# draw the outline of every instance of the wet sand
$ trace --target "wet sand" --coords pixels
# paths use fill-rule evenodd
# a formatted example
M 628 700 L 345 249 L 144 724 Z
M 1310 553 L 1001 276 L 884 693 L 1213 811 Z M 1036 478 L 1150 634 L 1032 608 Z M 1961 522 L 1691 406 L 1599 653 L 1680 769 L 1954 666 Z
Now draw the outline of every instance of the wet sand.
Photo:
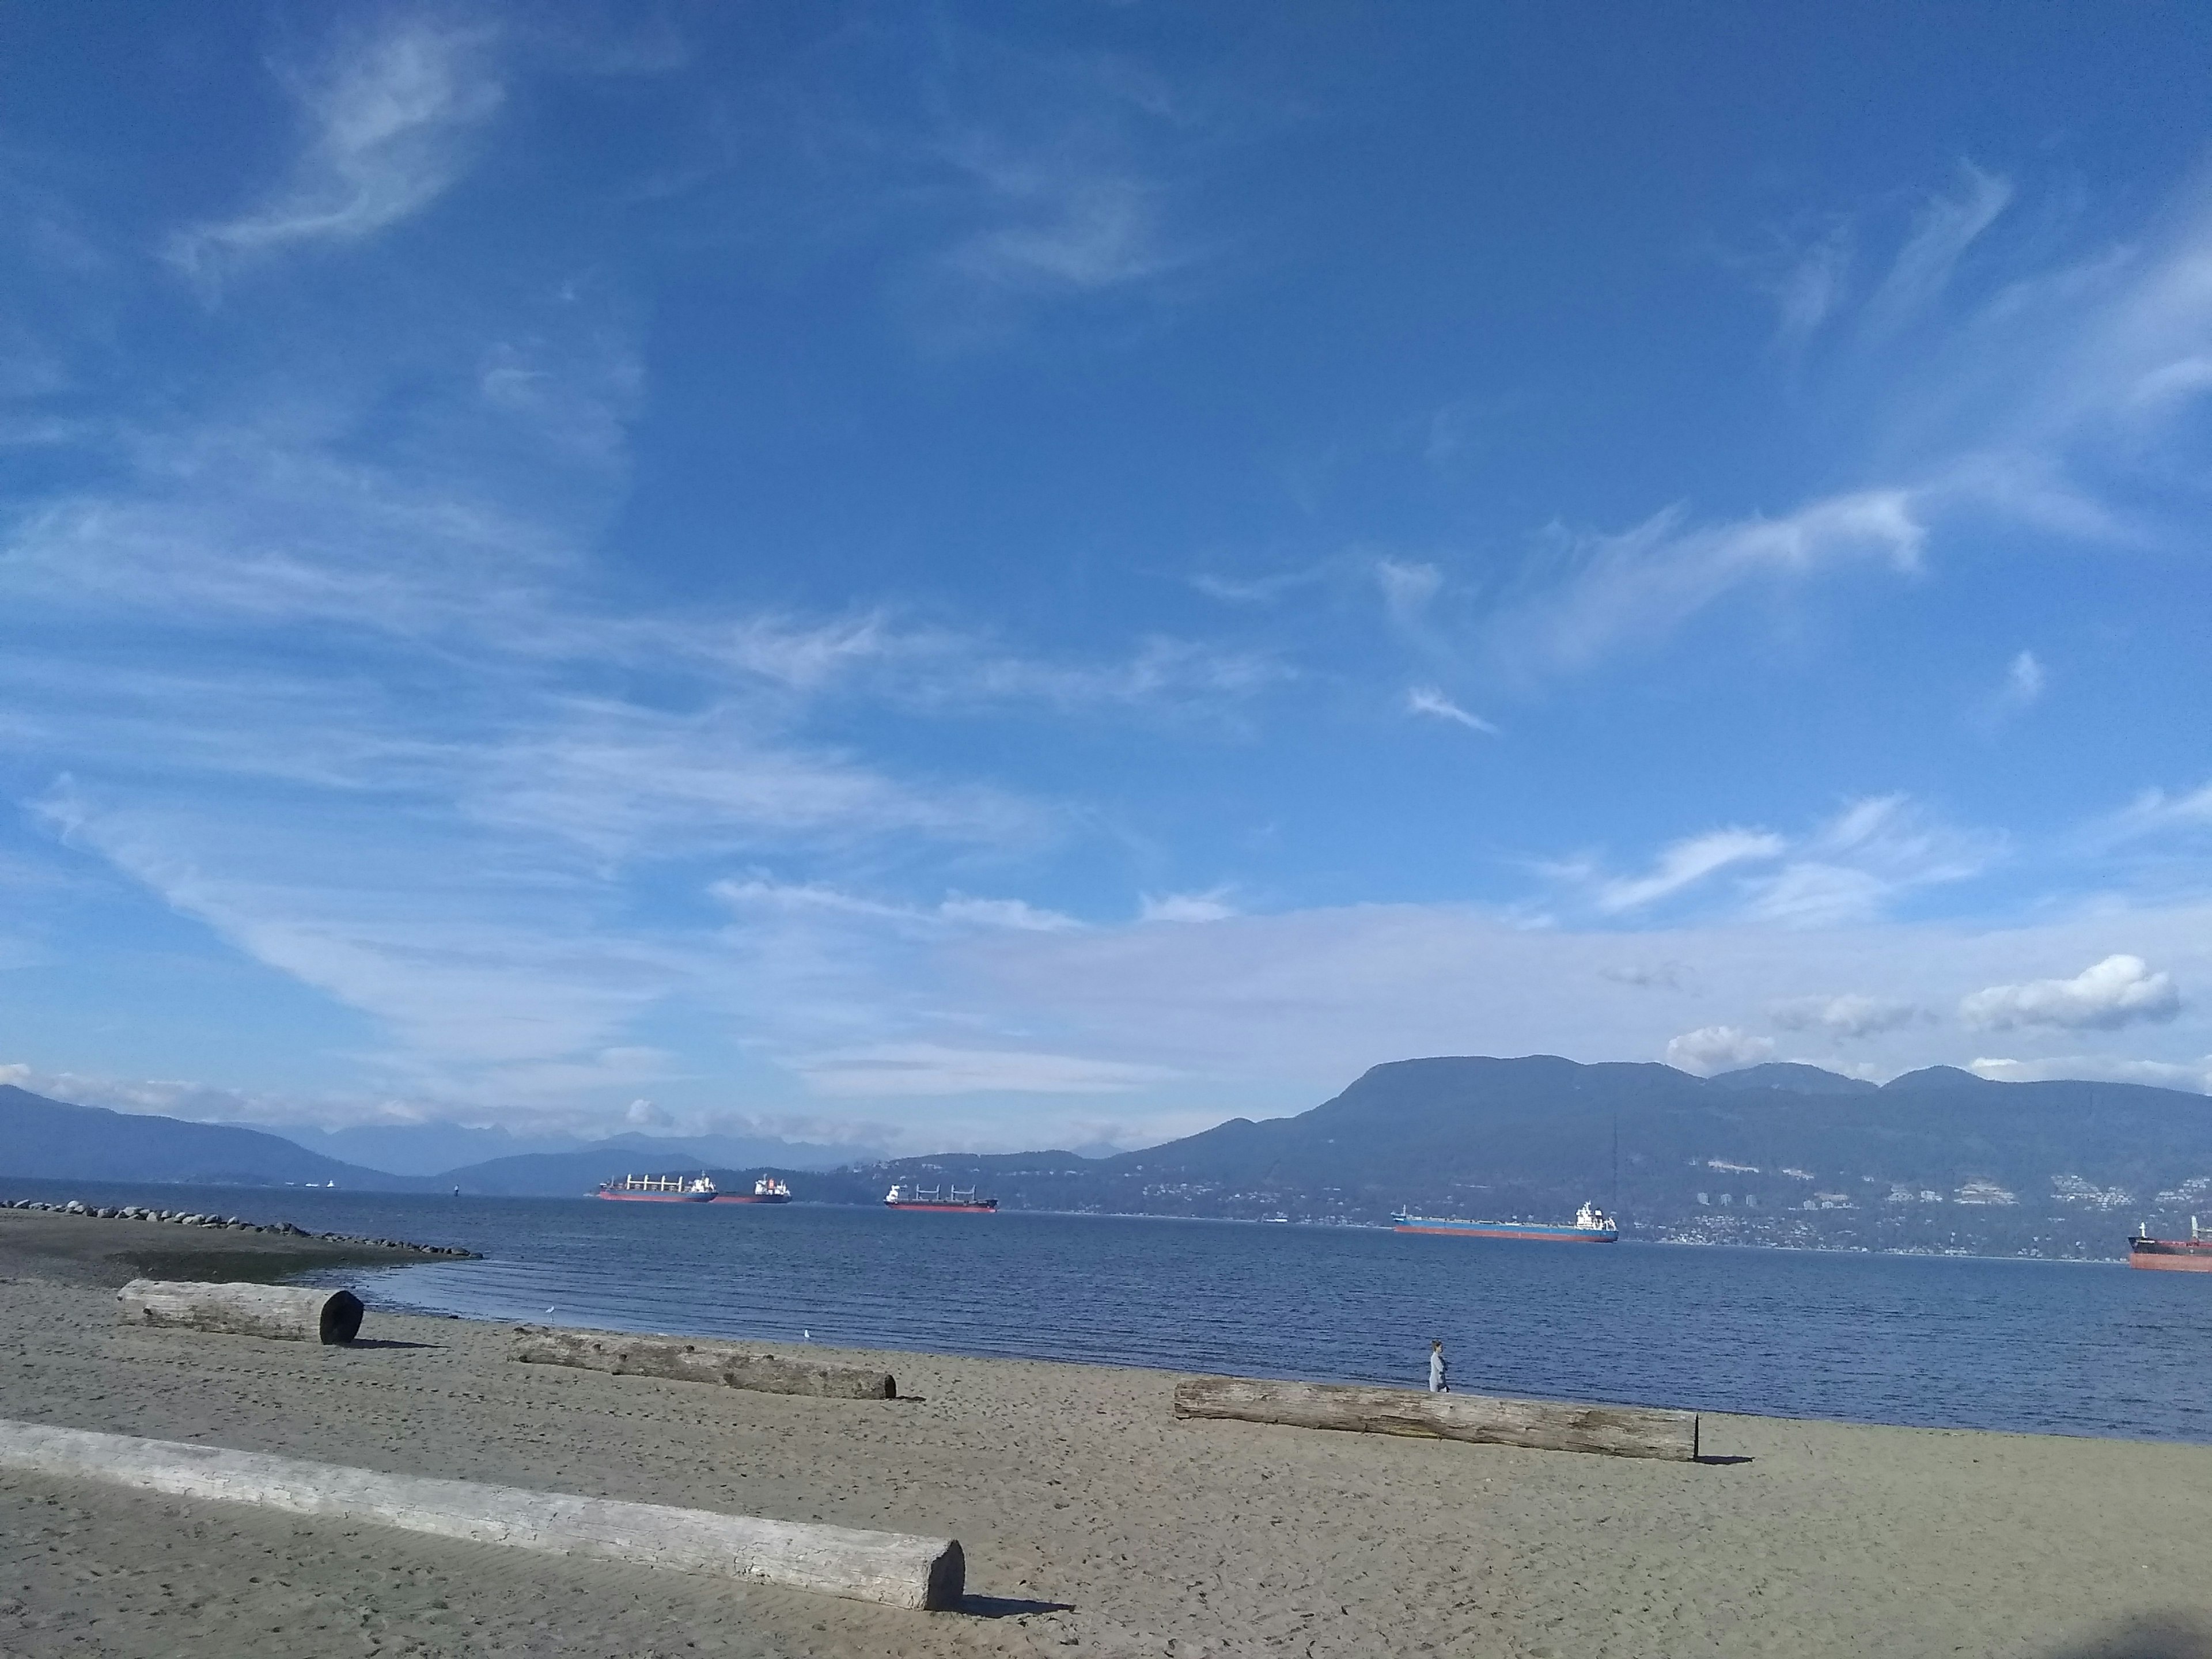
M 0 1651 L 13 1655 L 1074 1655 L 1558 1656 L 1954 1654 L 2157 1659 L 2212 1656 L 2212 1448 L 1707 1417 L 1705 1465 L 1683 1465 L 1172 1419 L 1168 1373 L 905 1354 L 852 1355 L 893 1370 L 908 1400 L 808 1400 L 508 1362 L 508 1327 L 371 1313 L 362 1345 L 338 1349 L 117 1325 L 106 1292 L 27 1274 L 21 1255 L 1 1261 L 0 1416 L 225 1445 L 372 1468 L 961 1538 L 970 1562 L 967 1611 L 932 1614 L 0 1472 Z

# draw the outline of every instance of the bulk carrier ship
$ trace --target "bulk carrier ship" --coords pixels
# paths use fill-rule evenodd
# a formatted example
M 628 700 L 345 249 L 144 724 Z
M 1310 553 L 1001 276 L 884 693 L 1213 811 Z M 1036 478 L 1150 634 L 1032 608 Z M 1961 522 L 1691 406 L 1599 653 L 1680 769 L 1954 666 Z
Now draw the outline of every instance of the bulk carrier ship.
M 2196 1217 L 2191 1216 L 2189 1238 L 2167 1240 L 2150 1237 L 2147 1224 L 2140 1225 L 2136 1232 L 2129 1237 L 2130 1265 L 2134 1268 L 2212 1273 L 2212 1237 L 2201 1231 Z
M 786 1204 L 792 1201 L 791 1191 L 787 1183 L 771 1176 L 764 1175 L 755 1182 L 750 1193 L 733 1192 L 715 1192 L 711 1201 L 719 1204 Z
M 942 1193 L 937 1188 L 922 1188 L 893 1184 L 883 1201 L 887 1208 L 894 1210 L 983 1213 L 994 1212 L 999 1204 L 995 1198 L 977 1200 L 975 1188 L 963 1190 L 954 1187 Z
M 1401 1213 L 1392 1218 L 1396 1232 L 1552 1242 L 1617 1243 L 1620 1236 L 1617 1222 L 1593 1204 L 1584 1203 L 1571 1225 L 1433 1218 Z
M 633 1202 L 704 1203 L 712 1201 L 717 1194 L 714 1182 L 703 1172 L 697 1176 L 624 1175 L 620 1180 L 602 1182 L 595 1194 L 599 1199 Z
M 793 1199 L 787 1184 L 771 1176 L 764 1175 L 755 1182 L 751 1193 L 722 1192 L 704 1171 L 697 1176 L 624 1175 L 620 1180 L 603 1182 L 595 1194 L 599 1199 L 624 1201 L 735 1204 L 787 1204 Z

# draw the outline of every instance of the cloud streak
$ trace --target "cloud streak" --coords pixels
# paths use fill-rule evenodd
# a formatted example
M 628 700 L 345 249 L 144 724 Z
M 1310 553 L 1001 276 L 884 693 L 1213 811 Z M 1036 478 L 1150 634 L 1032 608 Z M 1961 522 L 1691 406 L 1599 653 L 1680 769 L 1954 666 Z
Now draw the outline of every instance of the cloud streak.
M 285 77 L 307 135 L 285 181 L 258 205 L 237 217 L 192 226 L 172 238 L 167 256 L 182 271 L 204 283 L 214 283 L 228 269 L 294 247 L 362 241 L 421 211 L 451 186 L 465 164 L 468 138 L 501 106 L 505 93 L 492 63 L 492 40 L 487 32 L 446 27 L 419 19 L 403 19 L 373 34 L 337 43 L 322 64 Z

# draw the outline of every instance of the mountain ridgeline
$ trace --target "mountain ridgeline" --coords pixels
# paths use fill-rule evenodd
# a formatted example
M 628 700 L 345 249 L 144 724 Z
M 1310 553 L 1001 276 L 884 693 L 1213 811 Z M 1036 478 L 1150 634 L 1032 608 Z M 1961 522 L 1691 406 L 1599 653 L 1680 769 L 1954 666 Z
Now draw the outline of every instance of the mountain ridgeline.
M 1419 1059 L 1376 1066 L 1331 1101 L 1297 1116 L 1258 1121 L 1237 1118 L 1184 1139 L 1098 1160 L 1064 1152 L 903 1159 L 875 1167 L 880 1179 L 979 1185 L 1010 1207 L 1351 1223 L 1385 1223 L 1395 1211 L 1484 1218 L 1564 1221 L 1587 1199 L 1619 1212 L 1630 1237 L 1851 1248 L 1953 1249 L 2103 1258 L 2124 1254 L 2123 1237 L 2138 1218 L 2185 1228 L 2192 1206 L 2212 1219 L 2212 1097 L 2139 1085 L 2084 1082 L 1995 1083 L 1945 1066 L 1907 1074 L 1881 1086 L 1805 1066 L 1770 1064 L 1704 1080 L 1659 1064 L 1594 1064 L 1536 1057 Z
M 1773 1064 L 1702 1079 L 1664 1066 L 1531 1057 L 1419 1059 L 1376 1066 L 1334 1099 L 1295 1116 L 1257 1121 L 1239 1118 L 1163 1146 L 1097 1158 L 1060 1150 L 1006 1155 L 948 1154 L 811 1170 L 769 1158 L 802 1202 L 875 1203 L 891 1182 L 978 1188 L 1010 1209 L 1382 1224 L 1396 1211 L 1480 1218 L 1564 1221 L 1587 1199 L 1618 1212 L 1630 1237 L 2112 1258 L 2138 1218 L 2165 1232 L 2185 1230 L 2192 1211 L 2212 1221 L 2212 1097 L 2139 1085 L 2074 1081 L 1997 1084 L 1945 1066 L 1910 1073 L 1880 1086 L 1802 1065 Z M 329 1158 L 269 1133 L 70 1105 L 0 1085 L 0 1176 L 246 1185 L 336 1184 L 348 1189 L 576 1197 L 627 1171 L 708 1169 L 724 1187 L 748 1186 L 764 1164 L 727 1168 L 710 1144 L 629 1135 L 577 1151 L 514 1156 L 427 1176 L 395 1175 Z

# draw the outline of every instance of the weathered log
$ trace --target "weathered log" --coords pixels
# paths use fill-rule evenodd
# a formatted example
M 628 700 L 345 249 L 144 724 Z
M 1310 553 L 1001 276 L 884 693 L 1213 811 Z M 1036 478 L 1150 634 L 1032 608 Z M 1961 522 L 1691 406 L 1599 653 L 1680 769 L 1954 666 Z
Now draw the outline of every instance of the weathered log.
M 363 1304 L 349 1291 L 243 1283 L 203 1283 L 135 1279 L 116 1293 L 123 1323 L 190 1328 L 213 1332 L 333 1344 L 351 1342 L 358 1334 L 364 1314 Z
M 556 1364 L 629 1375 L 712 1383 L 756 1391 L 848 1399 L 896 1399 L 896 1382 L 891 1373 L 765 1353 L 727 1343 L 665 1336 L 540 1328 L 520 1328 L 509 1357 L 516 1362 Z
M 67 1478 L 90 1479 L 177 1496 L 257 1504 L 288 1512 L 562 1554 L 592 1555 L 672 1570 L 765 1583 L 906 1607 L 933 1609 L 958 1606 L 964 1589 L 964 1557 L 957 1541 L 490 1486 L 460 1480 L 399 1475 L 216 1447 L 0 1421 L 0 1467 Z
M 1367 1386 L 1334 1385 L 1211 1376 L 1186 1378 L 1175 1387 L 1174 1410 L 1178 1418 L 1227 1419 L 1320 1429 L 1435 1437 L 1527 1448 L 1693 1462 L 1698 1455 L 1698 1418 L 1681 1411 L 1497 1398 L 1455 1393 L 1436 1394 Z

